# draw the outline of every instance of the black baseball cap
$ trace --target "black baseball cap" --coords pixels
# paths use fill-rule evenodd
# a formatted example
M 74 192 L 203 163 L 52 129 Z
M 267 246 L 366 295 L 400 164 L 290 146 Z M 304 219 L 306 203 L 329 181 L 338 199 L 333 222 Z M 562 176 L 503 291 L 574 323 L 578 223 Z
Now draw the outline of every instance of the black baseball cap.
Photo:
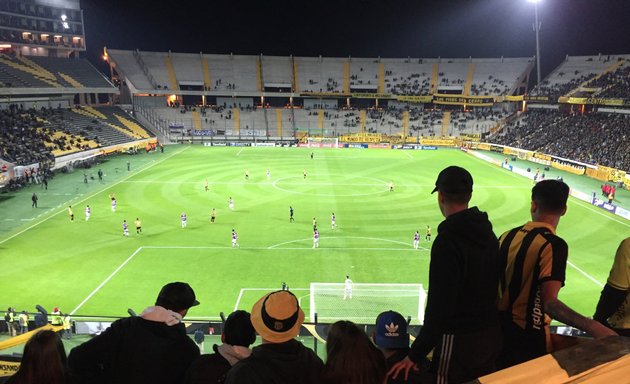
M 464 168 L 456 166 L 449 166 L 440 172 L 436 181 L 434 190 L 430 193 L 434 194 L 438 190 L 444 193 L 460 194 L 472 192 L 473 182 L 471 174 Z
M 186 309 L 200 304 L 196 299 L 195 293 L 188 283 L 181 282 L 173 282 L 165 285 L 161 290 L 156 301 L 156 305 L 164 307 L 164 308 L 176 311 Z

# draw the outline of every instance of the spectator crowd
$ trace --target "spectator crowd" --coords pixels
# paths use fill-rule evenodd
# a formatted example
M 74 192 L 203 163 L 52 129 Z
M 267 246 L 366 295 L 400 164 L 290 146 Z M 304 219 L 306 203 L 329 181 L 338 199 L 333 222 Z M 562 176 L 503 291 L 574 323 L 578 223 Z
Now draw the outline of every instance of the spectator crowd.
M 489 137 L 490 142 L 539 152 L 555 156 L 590 164 L 597 164 L 622 170 L 630 171 L 630 117 L 623 114 L 596 113 L 590 114 L 569 114 L 543 109 L 530 109 L 525 113 L 524 117 L 512 123 L 493 136 Z

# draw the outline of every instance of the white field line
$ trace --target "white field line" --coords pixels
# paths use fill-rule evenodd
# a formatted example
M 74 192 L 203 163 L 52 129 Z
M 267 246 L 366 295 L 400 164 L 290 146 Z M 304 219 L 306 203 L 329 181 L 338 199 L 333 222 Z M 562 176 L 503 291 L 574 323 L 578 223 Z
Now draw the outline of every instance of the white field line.
M 282 185 L 293 185 L 300 186 L 304 185 L 311 186 L 380 186 L 387 185 L 387 182 L 383 181 L 382 183 L 343 183 L 293 182 L 286 182 L 282 181 Z M 123 183 L 150 184 L 172 184 L 176 185 L 187 184 L 195 185 L 204 183 L 201 181 L 184 181 L 180 182 L 176 181 L 148 180 L 130 180 Z M 265 185 L 277 183 L 280 180 L 287 179 L 285 178 L 276 180 L 272 182 L 267 181 L 257 182 L 253 181 L 245 182 L 209 182 L 209 184 L 216 185 Z M 474 189 L 532 189 L 528 186 L 497 185 L 475 185 Z M 434 188 L 433 184 L 429 185 L 415 184 L 405 184 L 404 187 L 417 188 Z
M 570 261 L 567 261 L 568 264 L 579 272 L 587 278 L 593 282 L 600 287 L 604 287 L 604 284 L 600 282 L 590 275 L 578 267 Z
M 274 288 L 241 288 L 240 292 L 237 299 L 234 309 L 234 311 L 238 310 L 239 305 L 243 295 L 245 291 L 256 291 L 273 292 L 278 290 L 278 287 Z M 290 289 L 290 291 L 308 291 L 311 289 L 309 288 L 293 288 L 295 289 Z
M 245 289 L 241 288 L 240 292 L 236 301 L 235 308 L 234 306 L 234 311 L 238 310 L 239 305 Z
M 308 239 L 291 241 L 270 247 L 246 247 L 234 248 L 230 246 L 143 246 L 143 249 L 220 249 L 232 249 L 236 252 L 240 250 L 312 250 L 312 247 L 305 247 L 275 248 L 276 246 L 301 241 L 311 240 L 310 238 Z M 352 250 L 375 251 L 418 251 L 412 248 L 367 248 L 345 247 L 321 247 L 317 249 L 332 250 L 345 250 L 343 251 Z M 429 249 L 422 247 L 419 250 L 428 251 Z
M 414 159 L 414 157 L 408 153 L 409 152 L 404 150 L 402 151 L 408 158 L 413 159 Z
M 327 239 L 354 239 L 369 240 L 373 240 L 393 243 L 397 244 L 408 245 L 412 248 L 412 244 L 404 242 L 393 240 L 380 238 L 368 237 L 359 237 L 345 236 L 337 237 L 334 236 L 330 237 L 324 237 Z M 312 238 L 308 238 L 304 239 L 301 239 L 288 241 L 276 244 L 268 247 L 270 249 L 274 249 L 277 247 L 288 244 L 303 241 L 312 240 Z M 284 249 L 286 248 L 281 248 Z M 355 248 L 350 248 L 353 249 Z M 373 248 L 368 248 L 371 249 Z
M 70 315 L 74 315 L 76 311 L 80 309 L 91 297 L 95 294 L 112 278 L 132 259 L 141 251 L 143 247 L 140 247 L 130 256 L 115 270 L 93 291 L 75 308 L 70 312 Z
M 94 196 L 101 193 L 105 190 L 109 189 L 123 182 L 129 178 L 135 176 L 172 157 L 186 150 L 191 147 L 185 147 L 185 148 L 166 157 L 156 162 L 151 163 L 147 166 L 137 172 L 133 173 L 113 184 L 97 191 L 81 200 L 80 200 L 73 204 L 78 204 L 84 201 L 88 200 Z M 61 210 L 26 228 L 0 241 L 0 245 L 11 239 L 18 236 L 42 223 L 43 223 L 63 212 L 65 212 L 65 208 Z
M 241 148 L 236 155 L 238 157 L 244 149 L 245 148 Z
M 613 217 L 603 213 L 603 212 L 598 209 L 592 207 L 586 204 L 589 204 L 577 198 L 574 198 L 569 201 L 577 202 L 579 204 L 576 204 L 576 205 L 593 212 L 608 219 L 623 225 L 630 228 L 630 224 L 627 222 L 620 221 Z

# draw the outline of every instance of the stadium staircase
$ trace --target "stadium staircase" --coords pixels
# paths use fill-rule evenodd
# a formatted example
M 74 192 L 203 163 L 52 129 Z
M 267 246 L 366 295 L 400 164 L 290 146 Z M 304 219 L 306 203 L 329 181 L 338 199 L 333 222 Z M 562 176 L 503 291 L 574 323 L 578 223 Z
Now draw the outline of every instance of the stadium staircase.
M 350 65 L 349 61 L 345 61 L 343 64 L 343 93 L 348 94 L 350 94 Z
M 431 92 L 429 93 L 433 94 L 436 93 L 438 88 L 437 89 L 439 74 L 439 65 L 438 63 L 434 63 L 432 67 L 431 86 Z
M 366 132 L 366 125 L 367 115 L 366 110 L 360 110 L 359 113 L 360 129 L 360 133 L 363 134 Z
M 169 79 L 170 89 L 175 90 L 179 90 L 179 84 L 176 75 L 174 67 L 170 54 L 165 57 L 165 63 L 167 70 Z
M 201 130 L 202 128 L 201 117 L 199 111 L 196 109 L 195 108 L 192 112 L 193 120 L 193 126 L 194 130 Z
M 408 137 L 409 135 L 409 129 L 410 115 L 409 111 L 405 110 L 402 114 L 402 123 L 403 129 L 402 136 L 404 137 Z
M 470 95 L 471 88 L 475 72 L 476 67 L 476 63 L 470 63 L 468 67 L 468 70 L 465 84 L 464 89 L 464 95 L 466 96 Z
M 264 89 L 263 84 L 264 81 L 263 76 L 262 61 L 260 56 L 256 58 L 256 78 L 257 88 L 258 92 L 263 92 Z
M 232 116 L 234 127 L 234 132 L 238 135 L 240 135 L 240 127 L 241 123 L 240 118 L 240 109 L 238 108 L 233 108 L 232 111 Z
M 283 135 L 283 109 L 279 108 L 275 110 L 276 116 L 276 135 L 280 137 L 284 136 Z
M 294 57 L 292 55 L 291 57 L 292 77 L 292 82 L 293 90 L 294 94 L 299 92 L 299 87 L 298 68 L 297 63 Z
M 141 55 L 139 50 L 135 49 L 137 50 L 133 51 L 133 55 L 145 76 L 151 85 L 153 89 L 157 89 L 157 83 L 152 75 L 149 70 Z
M 204 87 L 207 91 L 212 89 L 212 85 L 210 72 L 209 67 L 209 63 L 207 58 L 203 58 L 202 61 L 202 67 L 204 83 Z
M 441 132 L 441 136 L 444 137 L 449 136 L 448 131 L 449 133 L 449 129 L 451 118 L 451 112 L 444 112 L 442 119 Z
M 377 89 L 378 93 L 383 94 L 385 93 L 385 68 L 384 63 L 380 62 L 378 68 L 378 85 Z

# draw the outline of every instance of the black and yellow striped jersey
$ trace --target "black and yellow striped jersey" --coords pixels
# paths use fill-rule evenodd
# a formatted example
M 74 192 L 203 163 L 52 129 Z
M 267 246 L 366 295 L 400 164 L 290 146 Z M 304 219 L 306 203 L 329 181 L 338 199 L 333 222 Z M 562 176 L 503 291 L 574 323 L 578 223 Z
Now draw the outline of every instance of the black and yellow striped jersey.
M 541 296 L 540 286 L 543 282 L 551 280 L 560 281 L 564 286 L 568 249 L 566 242 L 555 234 L 555 230 L 551 225 L 541 222 L 530 222 L 506 232 L 500 238 L 500 248 L 499 252 L 500 270 L 504 272 L 500 282 L 499 295 L 499 312 L 511 314 L 512 322 L 525 331 L 542 332 L 548 333 L 548 326 L 551 319 L 545 314 Z

